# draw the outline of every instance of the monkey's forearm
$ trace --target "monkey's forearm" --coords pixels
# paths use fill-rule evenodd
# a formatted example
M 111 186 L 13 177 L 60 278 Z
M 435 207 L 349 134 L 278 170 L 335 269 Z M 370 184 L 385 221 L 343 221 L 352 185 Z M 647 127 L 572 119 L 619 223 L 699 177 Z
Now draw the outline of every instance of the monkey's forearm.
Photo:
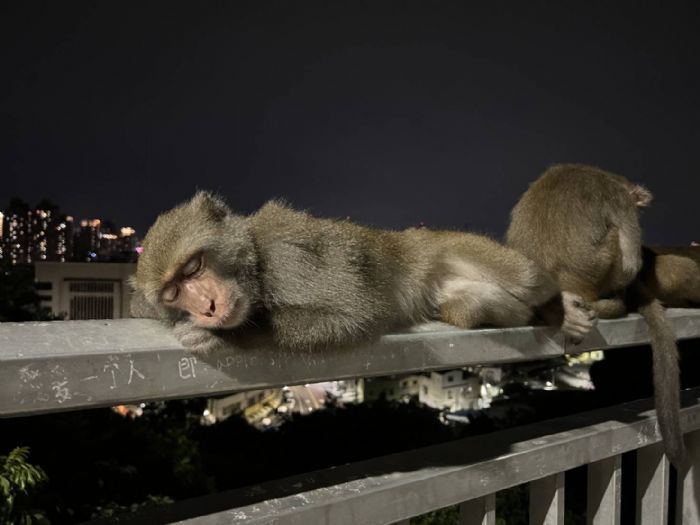
M 201 353 L 208 353 L 226 346 L 225 340 L 218 334 L 210 329 L 198 327 L 188 320 L 182 320 L 174 322 L 173 331 L 175 336 L 185 348 L 191 351 Z

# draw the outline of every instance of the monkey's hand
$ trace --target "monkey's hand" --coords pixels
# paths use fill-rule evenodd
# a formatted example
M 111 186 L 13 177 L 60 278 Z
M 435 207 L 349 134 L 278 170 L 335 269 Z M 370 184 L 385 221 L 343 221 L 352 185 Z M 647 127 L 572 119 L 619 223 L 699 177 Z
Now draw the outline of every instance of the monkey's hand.
M 174 334 L 181 344 L 188 350 L 199 353 L 209 353 L 226 345 L 223 338 L 212 330 L 196 326 L 190 321 L 183 321 L 175 322 L 174 330 Z
M 564 313 L 561 329 L 570 341 L 575 344 L 579 344 L 585 336 L 597 323 L 598 318 L 596 312 L 584 300 L 581 296 L 570 292 L 562 291 L 562 302 Z

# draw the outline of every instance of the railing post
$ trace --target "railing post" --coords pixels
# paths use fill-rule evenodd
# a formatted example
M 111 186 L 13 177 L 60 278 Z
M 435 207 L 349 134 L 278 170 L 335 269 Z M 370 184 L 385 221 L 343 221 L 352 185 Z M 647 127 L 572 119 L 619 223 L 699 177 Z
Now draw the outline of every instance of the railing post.
M 683 478 L 678 480 L 677 486 L 676 511 L 676 525 L 696 525 L 700 523 L 700 429 L 685 435 L 685 439 L 690 467 Z
M 495 525 L 496 521 L 495 506 L 495 494 L 491 494 L 486 496 L 461 503 L 459 508 L 460 512 L 460 525 Z
M 659 443 L 640 448 L 637 452 L 636 508 L 636 525 L 666 525 L 668 520 L 669 490 L 670 464 L 664 453 L 663 444 Z
M 529 518 L 530 525 L 564 525 L 565 487 L 565 473 L 561 472 L 535 481 L 530 483 Z
M 588 465 L 587 524 L 592 525 L 620 525 L 621 477 L 621 455 L 611 457 Z

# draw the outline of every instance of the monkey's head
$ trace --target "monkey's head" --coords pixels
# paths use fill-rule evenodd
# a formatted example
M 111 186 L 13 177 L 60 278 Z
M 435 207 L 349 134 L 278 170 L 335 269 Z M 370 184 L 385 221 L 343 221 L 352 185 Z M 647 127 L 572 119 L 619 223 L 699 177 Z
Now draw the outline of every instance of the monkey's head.
M 160 215 L 146 235 L 135 275 L 131 282 L 136 292 L 142 293 L 146 301 L 155 308 L 160 316 L 175 319 L 188 315 L 195 325 L 207 328 L 232 328 L 241 324 L 257 301 L 259 289 L 256 273 L 257 264 L 255 249 L 249 226 L 245 218 L 234 214 L 220 198 L 206 192 L 198 192 L 192 199 Z

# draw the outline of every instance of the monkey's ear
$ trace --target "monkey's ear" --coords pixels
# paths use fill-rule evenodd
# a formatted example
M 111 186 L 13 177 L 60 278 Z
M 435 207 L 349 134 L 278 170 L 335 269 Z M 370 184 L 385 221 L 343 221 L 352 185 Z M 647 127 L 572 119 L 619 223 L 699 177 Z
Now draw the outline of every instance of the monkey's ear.
M 192 205 L 196 208 L 204 211 L 212 218 L 218 221 L 223 220 L 230 212 L 230 211 L 224 200 L 219 196 L 207 191 L 203 191 L 199 190 L 191 200 Z
M 630 192 L 635 202 L 636 206 L 641 208 L 649 206 L 653 198 L 653 196 L 649 190 L 644 187 L 640 185 L 635 185 Z

